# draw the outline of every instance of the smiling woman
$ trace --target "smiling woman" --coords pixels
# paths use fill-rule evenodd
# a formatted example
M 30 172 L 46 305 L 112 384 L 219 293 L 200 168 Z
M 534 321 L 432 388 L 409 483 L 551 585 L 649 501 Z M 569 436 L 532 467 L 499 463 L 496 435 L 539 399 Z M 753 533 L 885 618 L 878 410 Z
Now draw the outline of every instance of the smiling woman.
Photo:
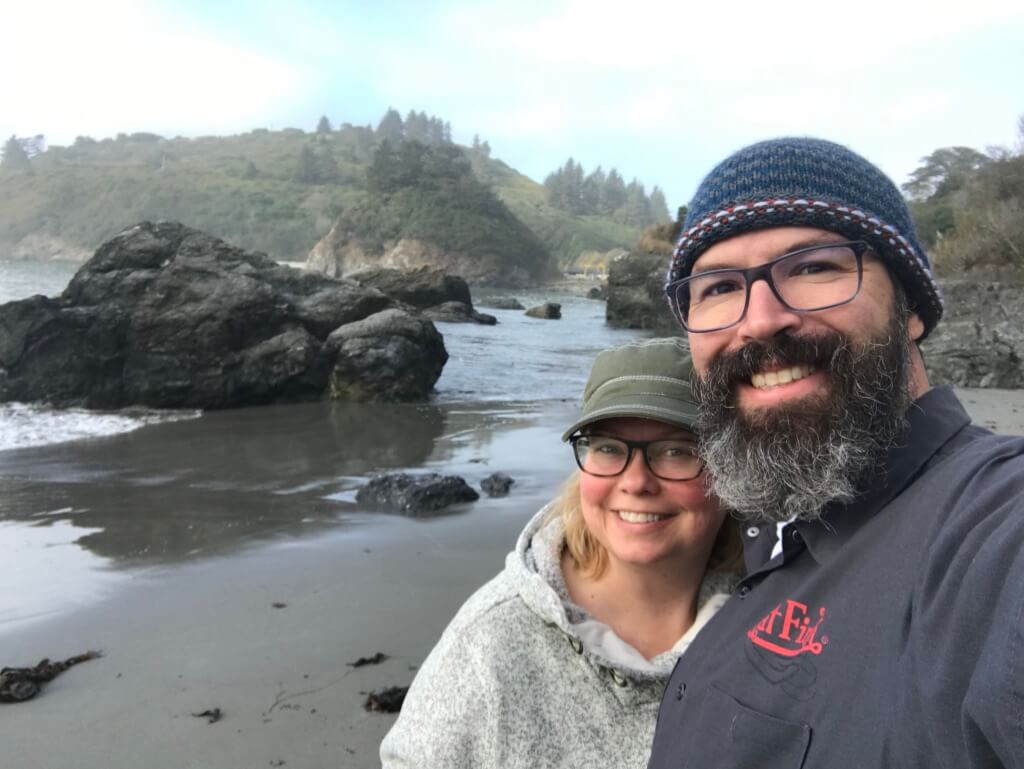
M 580 470 L 568 480 L 561 495 L 528 523 L 502 573 L 472 596 L 457 614 L 413 682 L 399 718 L 380 748 L 384 767 L 512 767 L 645 766 L 661 694 L 677 658 L 726 599 L 739 570 L 740 547 L 735 524 L 708 493 L 692 427 L 697 411 L 690 393 L 691 358 L 679 339 L 658 339 L 631 344 L 599 353 L 585 389 L 583 412 L 562 437 L 571 442 Z

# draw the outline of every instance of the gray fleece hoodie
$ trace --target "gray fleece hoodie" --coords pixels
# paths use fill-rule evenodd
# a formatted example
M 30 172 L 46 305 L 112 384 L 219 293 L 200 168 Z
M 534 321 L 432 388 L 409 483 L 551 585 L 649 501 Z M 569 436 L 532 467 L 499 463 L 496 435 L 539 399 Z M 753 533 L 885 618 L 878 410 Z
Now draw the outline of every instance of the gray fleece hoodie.
M 646 767 L 660 699 L 675 662 L 696 633 L 724 602 L 736 581 L 734 575 L 710 575 L 701 587 L 696 622 L 674 648 L 648 661 L 570 600 L 559 567 L 564 538 L 560 520 L 544 525 L 546 507 L 524 529 L 502 572 L 470 597 L 457 613 L 413 681 L 399 717 L 380 747 L 383 769 L 459 769 L 571 767 Z

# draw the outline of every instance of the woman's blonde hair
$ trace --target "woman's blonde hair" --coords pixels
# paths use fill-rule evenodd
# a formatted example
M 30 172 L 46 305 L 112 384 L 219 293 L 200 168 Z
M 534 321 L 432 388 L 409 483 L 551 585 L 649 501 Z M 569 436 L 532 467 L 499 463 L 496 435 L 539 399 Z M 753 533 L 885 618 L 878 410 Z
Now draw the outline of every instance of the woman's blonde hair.
M 577 567 L 584 576 L 591 579 L 598 579 L 607 571 L 609 561 L 607 551 L 590 532 L 583 517 L 580 502 L 580 485 L 581 471 L 575 471 L 563 485 L 559 494 L 549 507 L 545 522 L 560 519 L 564 528 L 566 548 Z M 742 541 L 739 521 L 727 514 L 718 533 L 706 567 L 707 572 L 727 572 L 740 574 L 744 570 Z

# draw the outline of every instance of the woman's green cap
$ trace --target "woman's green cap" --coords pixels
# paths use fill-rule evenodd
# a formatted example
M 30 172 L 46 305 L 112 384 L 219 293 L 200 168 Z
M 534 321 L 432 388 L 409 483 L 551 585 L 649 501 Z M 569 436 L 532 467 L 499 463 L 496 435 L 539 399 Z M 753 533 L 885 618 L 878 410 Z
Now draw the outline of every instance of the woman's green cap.
M 581 416 L 562 436 L 563 441 L 591 423 L 611 418 L 632 417 L 650 419 L 692 429 L 697 417 L 697 407 L 691 391 L 692 361 L 688 348 L 681 338 L 662 338 L 642 341 L 602 351 L 596 358 L 584 390 Z

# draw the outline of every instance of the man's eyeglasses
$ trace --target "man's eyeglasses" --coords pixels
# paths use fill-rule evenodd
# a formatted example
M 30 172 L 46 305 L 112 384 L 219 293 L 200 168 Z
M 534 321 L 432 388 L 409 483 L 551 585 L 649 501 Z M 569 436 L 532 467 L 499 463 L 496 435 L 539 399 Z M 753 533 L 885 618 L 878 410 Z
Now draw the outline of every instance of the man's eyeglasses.
M 692 441 L 674 439 L 650 441 L 631 441 L 599 435 L 576 435 L 570 438 L 577 464 L 583 472 L 596 476 L 607 477 L 619 475 L 628 467 L 635 449 L 641 451 L 648 468 L 653 475 L 664 480 L 689 480 L 697 477 L 703 469 L 703 463 L 698 454 L 696 446 Z
M 696 273 L 667 285 L 666 292 L 673 313 L 687 331 L 697 333 L 723 330 L 739 323 L 745 316 L 749 303 L 751 285 L 758 280 L 764 280 L 782 305 L 794 312 L 810 312 L 829 309 L 852 301 L 858 295 L 862 281 L 862 258 L 869 245 L 862 241 L 849 241 L 805 248 L 783 255 L 762 265 L 743 269 L 725 268 Z

